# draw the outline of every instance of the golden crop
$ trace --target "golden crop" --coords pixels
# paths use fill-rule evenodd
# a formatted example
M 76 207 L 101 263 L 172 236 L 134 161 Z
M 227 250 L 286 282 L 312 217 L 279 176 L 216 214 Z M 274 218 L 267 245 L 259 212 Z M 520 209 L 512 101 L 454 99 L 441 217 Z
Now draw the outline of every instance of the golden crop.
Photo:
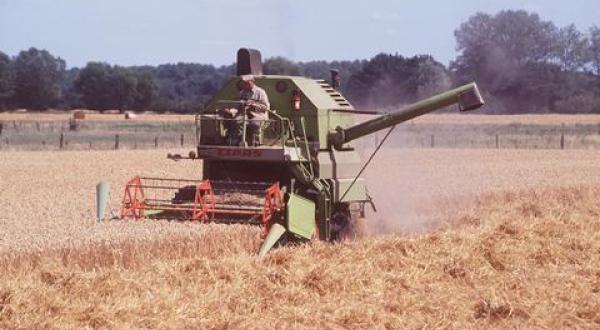
M 387 150 L 377 157 L 368 175 L 370 187 L 381 211 L 368 217 L 368 225 L 381 235 L 335 245 L 316 243 L 278 249 L 260 261 L 255 254 L 259 244 L 259 228 L 159 221 L 95 223 L 93 216 L 95 183 L 104 179 L 112 182 L 112 208 L 117 208 L 125 181 L 133 175 L 198 178 L 202 166 L 197 162 L 172 162 L 164 159 L 164 151 L 52 152 L 4 152 L 0 154 L 0 273 L 0 328 L 240 328 L 261 329 L 315 328 L 334 329 L 359 328 L 599 328 L 600 317 L 600 153 L 585 151 L 443 150 L 402 150 Z

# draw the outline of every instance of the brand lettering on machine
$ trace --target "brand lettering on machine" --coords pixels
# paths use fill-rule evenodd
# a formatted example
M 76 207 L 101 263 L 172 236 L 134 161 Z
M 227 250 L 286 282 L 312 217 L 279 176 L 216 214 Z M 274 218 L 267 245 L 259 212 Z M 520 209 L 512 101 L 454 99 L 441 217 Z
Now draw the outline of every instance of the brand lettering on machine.
M 217 156 L 232 157 L 242 157 L 255 158 L 263 156 L 261 150 L 257 150 L 247 149 L 238 148 L 236 149 L 217 149 Z

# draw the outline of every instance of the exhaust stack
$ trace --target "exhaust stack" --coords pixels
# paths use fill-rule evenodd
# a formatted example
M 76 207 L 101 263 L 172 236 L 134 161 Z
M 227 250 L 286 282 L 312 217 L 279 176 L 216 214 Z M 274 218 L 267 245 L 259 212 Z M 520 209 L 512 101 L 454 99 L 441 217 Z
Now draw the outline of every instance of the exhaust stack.
M 262 75 L 263 71 L 262 60 L 260 51 L 254 49 L 244 48 L 240 48 L 237 53 L 237 76 L 250 75 Z

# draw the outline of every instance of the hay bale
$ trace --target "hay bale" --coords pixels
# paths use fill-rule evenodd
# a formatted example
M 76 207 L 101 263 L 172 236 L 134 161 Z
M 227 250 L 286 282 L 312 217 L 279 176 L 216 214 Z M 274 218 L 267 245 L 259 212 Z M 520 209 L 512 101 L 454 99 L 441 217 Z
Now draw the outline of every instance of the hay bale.
M 125 119 L 133 119 L 137 118 L 137 115 L 135 113 L 131 112 L 127 111 L 129 112 L 125 112 Z
M 73 118 L 78 120 L 82 120 L 85 119 L 85 112 L 84 112 L 80 110 L 77 110 L 73 112 Z

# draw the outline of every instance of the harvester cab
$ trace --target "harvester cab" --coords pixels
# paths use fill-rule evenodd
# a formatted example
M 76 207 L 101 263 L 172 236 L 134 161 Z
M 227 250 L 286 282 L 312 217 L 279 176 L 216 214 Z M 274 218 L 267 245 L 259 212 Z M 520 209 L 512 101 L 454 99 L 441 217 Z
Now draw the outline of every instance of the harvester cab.
M 476 85 L 471 83 L 408 106 L 397 112 L 381 115 L 362 123 L 354 124 L 354 116 L 359 113 L 335 87 L 339 85 L 338 71 L 332 70 L 332 83 L 305 77 L 269 75 L 263 75 L 260 51 L 240 48 L 237 55 L 237 76 L 231 78 L 196 117 L 196 131 L 197 149 L 189 153 L 189 158 L 202 160 L 202 178 L 195 180 L 148 178 L 135 177 L 127 184 L 120 217 L 137 219 L 145 217 L 189 219 L 207 222 L 255 224 L 262 227 L 264 241 L 260 252 L 261 256 L 279 241 L 316 239 L 331 241 L 354 235 L 353 222 L 364 214 L 365 204 L 372 203 L 362 173 L 368 163 L 363 163 L 359 155 L 349 143 L 356 139 L 396 125 L 416 117 L 456 103 L 461 111 L 476 109 L 484 104 Z M 253 75 L 256 85 L 266 90 L 271 105 L 266 118 L 257 119 L 247 116 L 247 103 L 238 97 L 243 83 L 241 76 Z M 247 131 L 250 123 L 259 129 L 258 134 L 249 142 Z

